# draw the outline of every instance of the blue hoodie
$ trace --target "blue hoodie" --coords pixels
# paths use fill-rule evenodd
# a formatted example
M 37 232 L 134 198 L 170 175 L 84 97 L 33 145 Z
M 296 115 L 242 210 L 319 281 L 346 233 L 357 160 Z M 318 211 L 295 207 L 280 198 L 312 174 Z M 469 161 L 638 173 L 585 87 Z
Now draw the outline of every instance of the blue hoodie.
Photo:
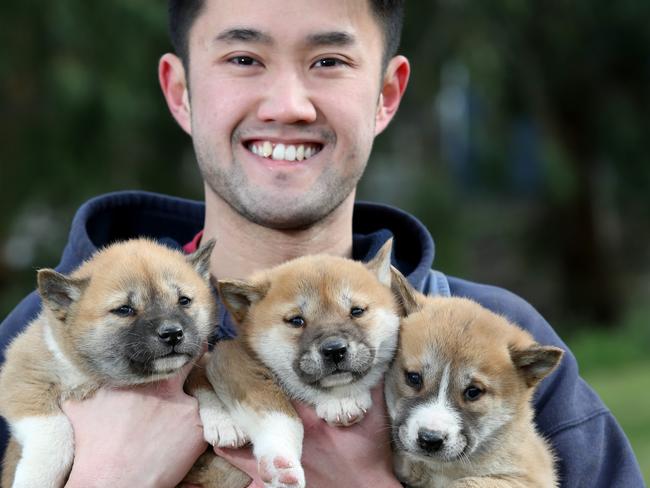
M 536 422 L 540 431 L 551 443 L 558 458 L 557 466 L 562 487 L 627 488 L 643 487 L 644 483 L 636 460 L 629 443 L 613 416 L 594 392 L 579 376 L 575 358 L 549 325 L 533 307 L 521 298 L 501 288 L 479 284 L 447 276 L 450 295 L 469 297 L 527 330 L 542 344 L 555 345 L 567 351 L 558 369 L 542 382 L 535 395 Z M 56 269 L 63 273 L 69 273 L 98 249 L 114 241 L 140 236 L 148 236 L 177 248 L 190 241 L 202 228 L 204 221 L 204 203 L 143 192 L 119 192 L 94 198 L 83 205 L 76 214 L 61 261 Z M 409 280 L 413 286 L 422 289 L 429 278 L 434 256 L 434 243 L 427 229 L 415 218 L 399 210 L 387 206 L 367 203 L 357 203 L 354 210 L 353 227 L 353 258 L 366 261 L 371 258 L 390 236 L 394 236 L 393 263 Z M 27 296 L 6 318 L 0 326 L 0 365 L 4 360 L 4 352 L 10 341 L 40 312 L 41 304 L 36 292 Z M 221 313 L 218 336 L 227 337 L 233 334 L 228 317 Z M 8 434 L 3 420 L 0 424 L 0 449 L 4 450 Z

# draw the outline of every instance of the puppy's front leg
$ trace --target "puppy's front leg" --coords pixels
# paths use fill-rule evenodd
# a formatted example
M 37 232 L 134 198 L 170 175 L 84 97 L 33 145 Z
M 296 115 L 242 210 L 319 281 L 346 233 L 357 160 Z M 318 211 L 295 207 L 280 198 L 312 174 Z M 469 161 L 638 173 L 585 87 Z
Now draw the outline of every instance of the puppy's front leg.
M 331 425 L 340 426 L 348 426 L 361 421 L 371 406 L 372 402 L 370 391 L 365 390 L 348 395 L 343 395 L 337 398 L 325 397 L 327 398 L 318 398 L 315 404 L 317 415 Z
M 395 473 L 398 479 L 409 488 L 427 488 L 435 486 L 431 481 L 430 473 L 428 471 L 424 463 L 412 460 L 400 450 L 393 453 L 393 465 Z
M 199 414 L 203 425 L 204 437 L 207 442 L 213 446 L 231 448 L 241 447 L 249 442 L 249 438 L 235 422 L 223 403 L 218 397 L 206 375 L 205 366 L 209 360 L 209 353 L 207 353 L 198 364 L 190 373 L 186 382 L 186 388 L 189 393 L 196 398 L 199 404 Z
M 304 488 L 305 484 L 304 473 L 300 461 L 302 451 L 303 429 L 302 423 L 296 412 L 268 369 L 250 356 L 247 349 L 237 339 L 218 343 L 206 367 L 206 374 L 219 400 L 223 402 L 234 423 L 253 442 L 253 452 L 258 461 L 258 471 L 268 488 Z
M 11 422 L 11 431 L 22 448 L 21 457 L 16 468 L 13 484 L 13 488 L 58 488 L 63 486 L 72 465 L 74 454 L 74 436 L 72 427 L 68 419 L 63 413 L 53 415 L 27 417 Z
M 299 418 L 290 416 L 284 413 L 275 411 L 259 412 L 242 408 L 235 415 L 235 421 L 245 426 L 253 444 L 253 453 L 258 461 L 258 471 L 267 488 L 305 488 L 305 477 L 300 460 L 302 452 L 303 426 Z

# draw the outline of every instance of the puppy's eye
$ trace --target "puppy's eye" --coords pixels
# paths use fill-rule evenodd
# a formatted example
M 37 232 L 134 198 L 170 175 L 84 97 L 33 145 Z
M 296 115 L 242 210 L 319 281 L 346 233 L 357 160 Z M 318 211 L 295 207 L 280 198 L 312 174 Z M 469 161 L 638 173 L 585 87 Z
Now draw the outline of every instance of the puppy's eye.
M 181 296 L 180 298 L 179 296 L 178 303 L 179 305 L 184 307 L 189 306 L 192 301 L 192 299 L 186 296 Z
M 366 310 L 364 308 L 358 307 L 352 307 L 350 311 L 350 316 L 354 318 L 357 318 L 363 315 Z
M 472 385 L 468 387 L 464 391 L 463 395 L 465 399 L 466 400 L 472 402 L 477 400 L 484 394 L 484 390 L 476 386 Z
M 412 372 L 406 371 L 405 374 L 405 379 L 407 384 L 417 390 L 420 390 L 422 387 L 422 377 L 420 373 L 416 372 Z
M 285 319 L 285 322 L 293 327 L 298 328 L 304 327 L 306 322 L 304 318 L 301 316 L 295 316 L 288 319 Z
M 115 309 L 111 310 L 111 313 L 121 317 L 127 317 L 134 316 L 136 312 L 134 308 L 128 305 L 123 305 Z

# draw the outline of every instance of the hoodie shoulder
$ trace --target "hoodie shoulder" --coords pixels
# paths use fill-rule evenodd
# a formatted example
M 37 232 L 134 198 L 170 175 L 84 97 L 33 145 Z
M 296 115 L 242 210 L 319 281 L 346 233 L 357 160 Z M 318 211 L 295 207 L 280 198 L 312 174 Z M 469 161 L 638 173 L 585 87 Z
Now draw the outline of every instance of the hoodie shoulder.
M 537 341 L 546 345 L 554 345 L 561 348 L 566 352 L 558 368 L 540 383 L 534 397 L 535 421 L 541 434 L 549 440 L 557 456 L 557 467 L 562 487 L 586 486 L 603 488 L 615 486 L 644 487 L 639 467 L 629 442 L 616 420 L 591 387 L 580 377 L 576 358 L 550 325 L 532 305 L 517 295 L 499 287 L 476 283 L 448 276 L 452 295 L 470 298 L 496 313 L 504 316 L 532 334 Z

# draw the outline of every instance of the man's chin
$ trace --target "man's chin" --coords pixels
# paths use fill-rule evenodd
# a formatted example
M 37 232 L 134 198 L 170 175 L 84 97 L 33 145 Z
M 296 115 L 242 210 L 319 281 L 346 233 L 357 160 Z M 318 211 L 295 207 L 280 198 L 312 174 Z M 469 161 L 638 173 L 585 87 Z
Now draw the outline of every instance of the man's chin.
M 209 175 L 204 173 L 209 188 L 214 195 L 224 202 L 238 214 L 248 221 L 267 228 L 284 231 L 293 230 L 306 230 L 317 224 L 321 225 L 338 209 L 347 202 L 354 204 L 354 192 L 356 181 L 343 181 L 339 178 L 327 178 L 306 184 L 292 183 L 285 188 L 262 181 L 255 183 L 255 179 L 220 175 Z
M 316 224 L 320 224 L 342 203 L 329 201 L 314 200 L 310 202 L 303 199 L 280 201 L 276 198 L 270 198 L 263 202 L 252 205 L 232 205 L 233 209 L 247 220 L 263 227 L 278 230 L 307 230 Z

